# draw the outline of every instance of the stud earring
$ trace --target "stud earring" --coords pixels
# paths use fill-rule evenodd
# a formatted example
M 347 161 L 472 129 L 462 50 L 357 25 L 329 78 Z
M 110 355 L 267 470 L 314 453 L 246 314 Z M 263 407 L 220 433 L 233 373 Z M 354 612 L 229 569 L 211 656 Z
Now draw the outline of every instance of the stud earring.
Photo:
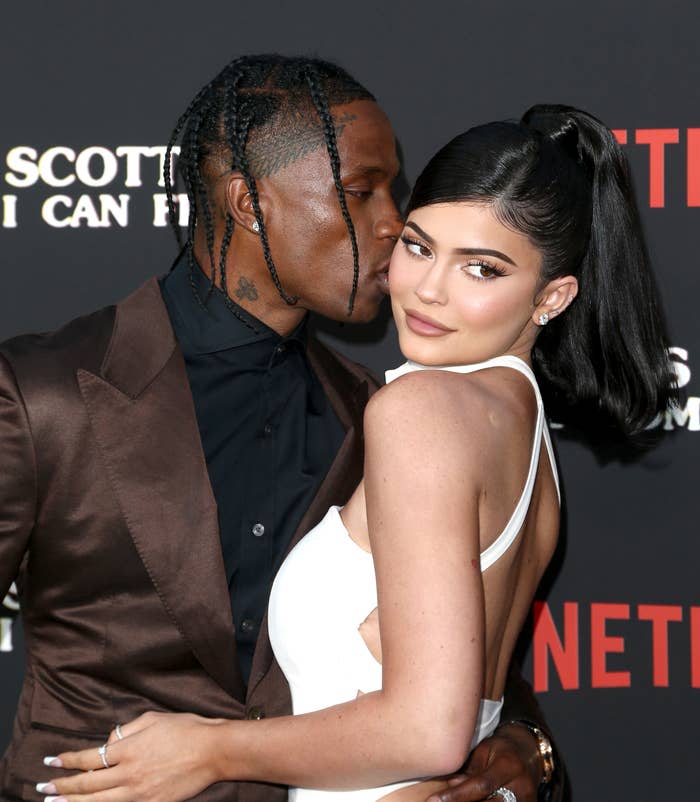
M 545 326 L 549 321 L 549 315 L 545 312 L 540 315 L 538 319 L 538 322 L 540 326 Z
M 260 231 L 260 226 L 257 220 L 255 220 L 252 225 L 252 228 L 255 233 L 259 233 Z

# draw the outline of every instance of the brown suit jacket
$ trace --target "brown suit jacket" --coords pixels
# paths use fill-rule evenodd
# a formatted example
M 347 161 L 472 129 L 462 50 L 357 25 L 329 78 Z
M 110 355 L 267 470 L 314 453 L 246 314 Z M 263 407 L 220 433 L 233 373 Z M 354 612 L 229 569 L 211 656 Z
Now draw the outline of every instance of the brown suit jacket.
M 155 278 L 120 303 L 76 320 L 54 333 L 19 337 L 0 346 L 0 599 L 18 575 L 27 649 L 26 671 L 11 743 L 0 766 L 2 799 L 39 801 L 34 784 L 48 777 L 42 756 L 101 744 L 115 723 L 127 721 L 148 710 L 188 711 L 211 717 L 254 718 L 291 712 L 289 690 L 273 656 L 263 621 L 246 691 L 238 666 L 228 590 L 221 553 L 217 517 L 185 369 Z M 321 519 L 329 506 L 346 502 L 362 474 L 362 413 L 369 396 L 379 386 L 367 371 L 311 339 L 307 353 L 347 436 L 289 547 Z M 283 802 L 287 790 L 279 785 L 219 783 L 196 797 L 203 802 Z

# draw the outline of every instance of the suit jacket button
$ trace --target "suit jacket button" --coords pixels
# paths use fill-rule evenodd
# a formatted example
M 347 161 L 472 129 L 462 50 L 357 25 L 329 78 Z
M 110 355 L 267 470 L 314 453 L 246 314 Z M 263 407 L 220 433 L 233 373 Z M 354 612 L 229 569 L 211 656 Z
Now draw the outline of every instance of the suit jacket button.
M 254 706 L 249 709 L 247 713 L 247 718 L 250 720 L 262 720 L 265 716 L 264 709 L 258 706 Z

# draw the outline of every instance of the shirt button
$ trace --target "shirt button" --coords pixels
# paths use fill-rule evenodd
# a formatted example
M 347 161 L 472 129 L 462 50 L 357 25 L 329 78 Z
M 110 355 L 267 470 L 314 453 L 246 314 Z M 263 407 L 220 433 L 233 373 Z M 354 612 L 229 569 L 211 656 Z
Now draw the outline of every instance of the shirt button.
M 245 633 L 249 633 L 254 631 L 256 625 L 254 621 L 250 619 L 244 619 L 241 623 L 241 631 Z
M 280 355 L 284 354 L 286 350 L 286 346 L 284 344 L 279 344 L 275 349 L 275 354 Z
M 256 523 L 252 528 L 252 532 L 254 536 L 259 537 L 263 536 L 265 532 L 265 526 L 261 523 Z
M 269 423 L 265 425 L 264 430 L 263 430 L 265 435 L 268 436 L 272 433 L 273 429 L 273 425 Z
M 262 707 L 254 706 L 249 709 L 247 713 L 247 718 L 250 720 L 262 720 L 265 716 L 264 710 Z

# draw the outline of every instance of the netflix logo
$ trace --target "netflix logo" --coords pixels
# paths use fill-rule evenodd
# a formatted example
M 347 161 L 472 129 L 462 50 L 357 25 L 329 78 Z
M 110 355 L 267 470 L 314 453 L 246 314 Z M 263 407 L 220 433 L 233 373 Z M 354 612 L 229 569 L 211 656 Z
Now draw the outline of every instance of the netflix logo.
M 640 204 L 647 202 L 650 208 L 661 208 L 665 207 L 666 165 L 666 158 L 670 148 L 685 148 L 686 197 L 687 207 L 700 207 L 700 128 L 686 128 L 681 137 L 681 128 L 639 128 L 637 129 L 616 129 L 612 131 L 620 144 L 625 146 L 646 148 L 648 156 L 648 194 L 646 198 L 640 183 Z
M 680 628 L 685 628 L 684 637 L 689 637 L 690 649 L 684 648 L 680 659 L 674 659 L 674 683 L 686 683 L 689 676 L 691 688 L 700 688 L 700 607 L 665 604 L 585 603 L 566 601 L 555 618 L 547 602 L 535 601 L 533 608 L 534 629 L 532 641 L 533 687 L 536 692 L 546 692 L 552 687 L 550 669 L 562 690 L 577 690 L 582 687 L 581 668 L 584 660 L 589 661 L 591 689 L 622 688 L 651 683 L 654 687 L 670 687 L 669 633 L 676 634 Z M 641 664 L 626 658 L 626 645 L 634 640 L 649 645 L 648 659 Z M 608 665 L 615 659 L 616 671 Z

